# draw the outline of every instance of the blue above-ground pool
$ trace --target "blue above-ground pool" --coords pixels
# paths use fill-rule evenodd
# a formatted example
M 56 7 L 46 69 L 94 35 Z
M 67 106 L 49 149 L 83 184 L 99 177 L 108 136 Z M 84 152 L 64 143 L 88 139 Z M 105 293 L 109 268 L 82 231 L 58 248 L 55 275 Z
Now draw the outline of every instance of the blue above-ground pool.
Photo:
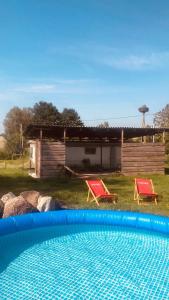
M 88 299 L 121 299 L 169 299 L 169 218 L 152 215 L 118 211 L 82 210 L 67 210 L 37 214 L 31 214 L 0 220 L 0 299 L 52 299 L 75 299 L 79 300 Z

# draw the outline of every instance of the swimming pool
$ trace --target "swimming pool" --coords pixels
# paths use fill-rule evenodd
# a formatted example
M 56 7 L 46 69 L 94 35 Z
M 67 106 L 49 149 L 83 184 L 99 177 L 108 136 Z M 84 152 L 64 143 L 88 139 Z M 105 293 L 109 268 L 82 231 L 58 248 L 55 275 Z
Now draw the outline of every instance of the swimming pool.
M 33 214 L 1 220 L 0 225 L 0 299 L 123 299 L 169 299 L 169 219 L 152 215 L 115 211 L 99 211 L 71 210 L 37 214 Z

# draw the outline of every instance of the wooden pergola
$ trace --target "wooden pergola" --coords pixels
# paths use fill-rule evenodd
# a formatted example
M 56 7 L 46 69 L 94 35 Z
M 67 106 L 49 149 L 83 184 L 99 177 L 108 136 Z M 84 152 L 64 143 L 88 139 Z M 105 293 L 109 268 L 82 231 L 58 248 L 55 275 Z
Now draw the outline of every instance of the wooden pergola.
M 106 139 L 109 141 L 119 141 L 117 142 L 128 140 L 133 138 L 149 136 L 154 136 L 157 134 L 163 134 L 163 142 L 165 137 L 165 132 L 169 132 L 169 128 L 152 128 L 148 127 L 146 128 L 124 127 L 115 127 L 103 128 L 97 127 L 75 126 L 60 126 L 53 124 L 44 125 L 42 124 L 32 124 L 27 127 L 25 134 L 26 137 L 32 139 L 43 139 L 76 140 L 85 140 L 96 141 Z
M 28 126 L 27 130 L 25 132 L 26 137 L 34 141 L 34 144 L 36 148 L 36 159 L 35 168 L 37 177 L 48 177 L 57 175 L 64 166 L 69 166 L 70 162 L 69 160 L 70 156 L 69 150 L 74 149 L 70 154 L 76 158 L 79 149 L 88 146 L 94 145 L 95 148 L 99 149 L 100 156 L 99 160 L 101 166 L 107 154 L 103 151 L 105 147 L 110 148 L 110 154 L 112 159 L 111 149 L 118 148 L 118 156 L 120 156 L 120 167 L 121 173 L 128 175 L 142 173 L 153 173 L 164 174 L 165 148 L 165 133 L 169 132 L 169 128 L 142 128 L 120 127 L 110 127 L 108 128 L 71 126 L 71 127 L 60 126 L 53 124 L 33 124 Z M 154 137 L 158 134 L 162 135 L 161 143 Z M 149 136 L 153 137 L 150 140 L 145 138 Z

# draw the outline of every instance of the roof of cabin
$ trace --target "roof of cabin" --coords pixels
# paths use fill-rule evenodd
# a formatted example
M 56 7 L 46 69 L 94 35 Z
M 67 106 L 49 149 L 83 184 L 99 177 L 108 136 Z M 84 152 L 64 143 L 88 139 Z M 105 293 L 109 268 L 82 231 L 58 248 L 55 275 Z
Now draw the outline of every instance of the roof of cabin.
M 128 139 L 133 138 L 144 136 L 150 136 L 164 132 L 169 132 L 169 128 L 152 128 L 148 127 L 146 128 L 124 127 L 115 127 L 103 128 L 97 127 L 75 126 L 69 126 L 71 127 L 60 126 L 53 124 L 46 125 L 42 124 L 32 124 L 27 127 L 25 132 L 25 136 L 30 139 L 36 139 L 42 137 L 46 139 L 63 139 L 66 133 L 66 138 L 76 140 L 82 139 L 95 140 L 108 138 L 106 139 L 111 140 L 121 140 L 122 129 L 124 134 L 124 139 Z

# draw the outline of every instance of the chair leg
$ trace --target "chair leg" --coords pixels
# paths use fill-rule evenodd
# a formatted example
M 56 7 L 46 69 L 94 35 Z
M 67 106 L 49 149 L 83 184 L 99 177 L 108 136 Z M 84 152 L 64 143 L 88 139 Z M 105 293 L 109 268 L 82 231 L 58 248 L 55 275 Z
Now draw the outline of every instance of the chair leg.
M 137 199 L 137 192 L 135 187 L 134 192 L 134 201 L 138 200 Z
M 88 190 L 87 202 L 89 202 L 90 194 L 90 190 Z
M 118 198 L 117 194 L 114 194 L 113 199 L 113 203 L 116 204 L 117 204 Z
M 139 195 L 137 195 L 137 199 L 138 205 L 140 205 L 140 201 L 141 199 Z
M 95 200 L 97 205 L 100 206 L 100 205 L 96 197 L 93 199 Z
M 140 197 L 138 193 L 137 192 L 136 187 L 134 190 L 134 201 L 137 201 L 138 205 L 140 204 Z
M 155 197 L 154 199 L 155 201 L 156 206 L 157 204 L 157 197 Z

